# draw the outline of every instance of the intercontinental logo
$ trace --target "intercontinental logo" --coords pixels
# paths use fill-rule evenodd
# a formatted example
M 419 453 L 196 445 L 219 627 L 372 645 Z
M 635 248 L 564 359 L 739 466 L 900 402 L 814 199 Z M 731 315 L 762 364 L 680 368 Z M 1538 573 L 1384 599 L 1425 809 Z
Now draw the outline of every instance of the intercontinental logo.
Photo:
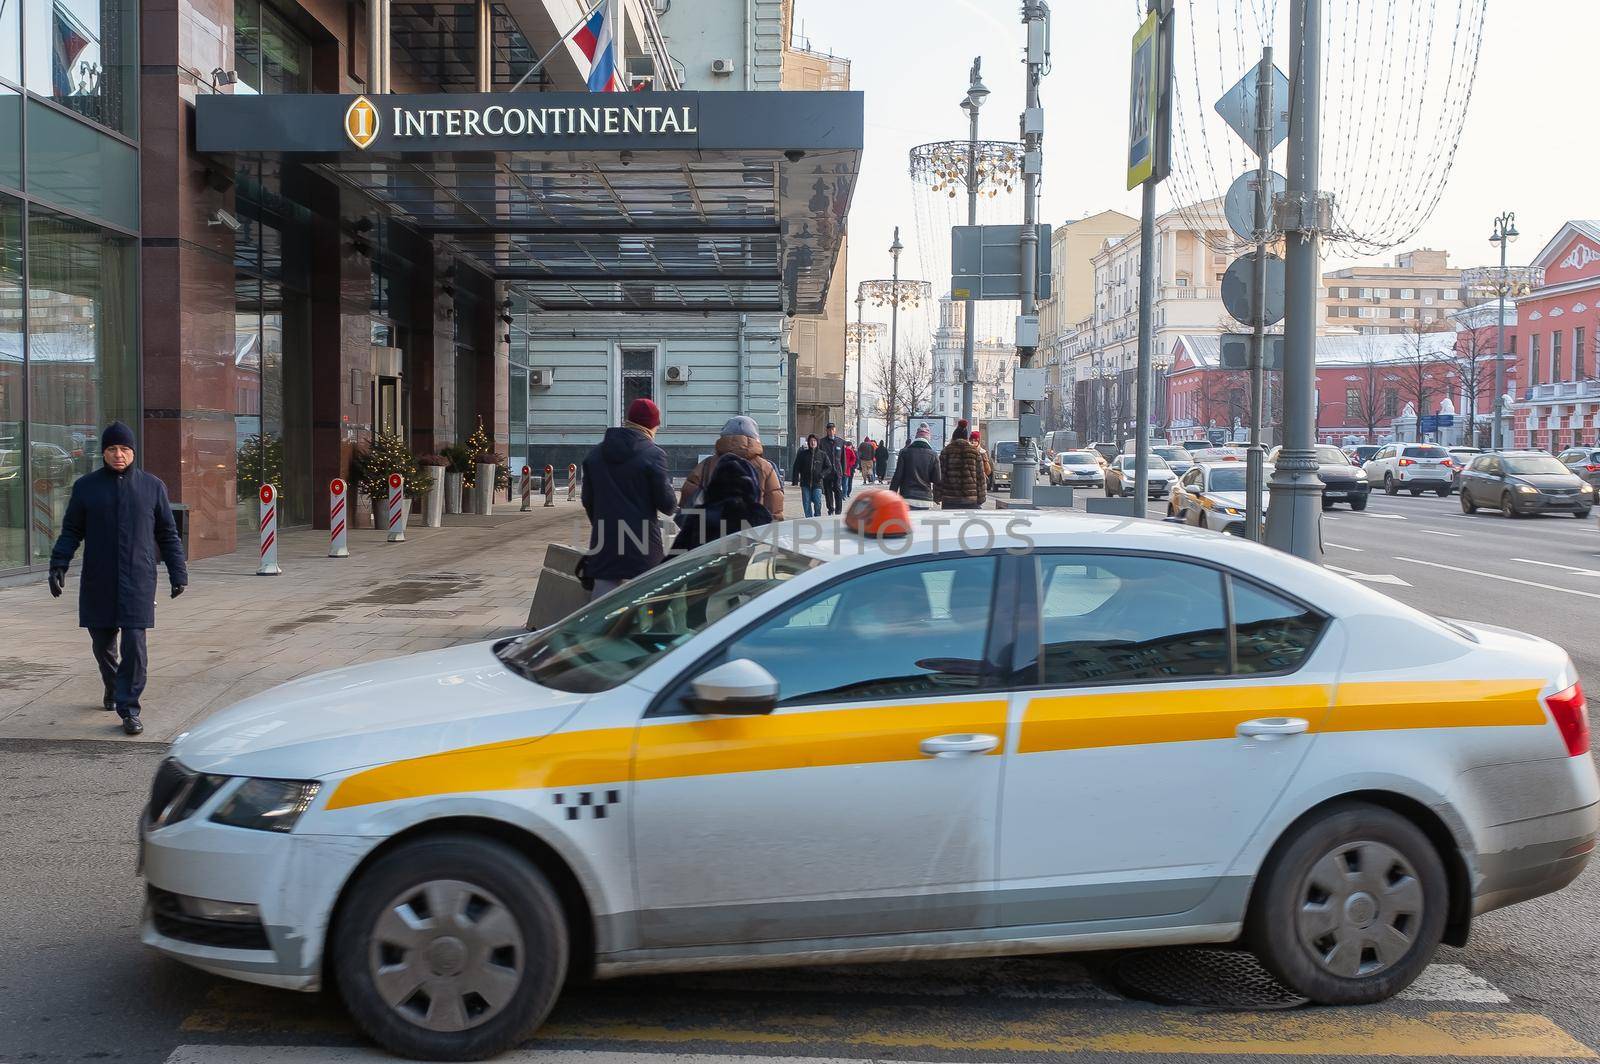
M 376 109 L 365 96 L 359 96 L 351 104 L 345 114 L 344 121 L 345 135 L 357 149 L 365 149 L 377 138 L 380 128 L 380 117 Z

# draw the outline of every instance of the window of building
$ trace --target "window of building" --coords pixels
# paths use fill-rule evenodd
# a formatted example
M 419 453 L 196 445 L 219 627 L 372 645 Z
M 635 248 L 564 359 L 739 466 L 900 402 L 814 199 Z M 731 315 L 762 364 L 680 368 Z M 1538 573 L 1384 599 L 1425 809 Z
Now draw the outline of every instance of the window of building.
M 1362 417 L 1361 410 L 1360 394 L 1357 388 L 1351 387 L 1346 390 L 1345 404 L 1347 417 Z
M 22 76 L 28 89 L 96 123 L 131 137 L 137 135 L 138 116 L 136 76 L 138 4 L 123 0 L 8 0 L 6 7 L 26 6 L 20 21 L 25 30 L 22 59 Z M 15 41 L 19 23 L 0 17 L 0 40 Z M 0 75 L 17 78 L 9 55 L 0 62 Z
M 307 93 L 311 91 L 311 46 L 309 40 L 272 7 L 257 0 L 235 0 L 235 62 L 239 80 L 233 91 L 260 94 Z
M 1432 292 L 1424 293 L 1423 302 L 1425 306 L 1430 306 L 1434 305 L 1436 298 Z
M 1410 300 L 1415 298 L 1415 289 L 1405 288 L 1399 290 L 1399 298 L 1405 300 Z
M 1399 411 L 1399 398 L 1397 390 L 1391 388 L 1384 391 L 1383 396 L 1383 402 L 1384 416 L 1390 418 L 1398 417 Z
M 1573 354 L 1573 379 L 1582 381 L 1587 376 L 1586 369 L 1587 365 L 1586 348 L 1586 329 L 1578 326 L 1574 331 Z
M 1542 384 L 1540 338 L 1539 334 L 1532 334 L 1530 348 L 1530 374 L 1529 385 L 1534 386 Z
M 1563 351 L 1562 341 L 1563 335 L 1562 330 L 1555 330 L 1551 332 L 1550 345 L 1550 355 L 1551 383 L 1558 382 L 1563 379 L 1562 357 Z
M 655 400 L 655 364 L 656 350 L 652 348 L 623 348 L 620 354 L 620 370 L 619 415 L 625 417 L 628 408 L 633 401 L 640 398 Z
M 1371 293 L 1370 288 L 1362 287 L 1357 289 L 1357 294 L 1359 298 L 1369 298 Z
M 1359 317 L 1365 319 L 1372 319 L 1376 318 L 1378 308 L 1369 306 L 1358 307 Z
M 1459 295 L 1458 290 L 1452 289 L 1443 290 L 1442 297 L 1445 301 L 1455 301 L 1459 299 Z
M 985 646 L 989 628 L 996 564 L 993 557 L 959 556 L 873 570 L 799 601 L 730 644 L 724 653 L 727 660 L 747 658 L 758 662 L 778 680 L 780 707 L 873 699 L 899 699 L 958 694 L 997 685 L 999 678 L 985 675 Z

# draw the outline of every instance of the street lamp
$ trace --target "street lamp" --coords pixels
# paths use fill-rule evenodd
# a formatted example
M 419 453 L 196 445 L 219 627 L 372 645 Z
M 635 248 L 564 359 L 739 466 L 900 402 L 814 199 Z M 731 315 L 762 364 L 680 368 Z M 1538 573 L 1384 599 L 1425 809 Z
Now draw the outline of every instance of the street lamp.
M 990 93 L 980 77 L 981 57 L 975 57 L 970 72 L 969 87 L 960 105 L 969 118 L 966 185 L 967 191 L 967 224 L 974 227 L 977 223 L 978 195 L 978 151 L 979 111 Z M 969 297 L 963 304 L 963 330 L 962 417 L 971 422 L 973 414 L 975 363 L 975 301 Z
M 857 306 L 857 332 L 856 339 L 857 361 L 856 373 L 857 381 L 856 423 L 854 435 L 859 439 L 866 437 L 863 429 L 864 419 L 863 372 L 863 344 L 865 329 L 863 318 L 863 310 L 865 302 L 865 295 L 859 285 L 855 302 Z
M 1495 390 L 1492 429 L 1492 449 L 1499 450 L 1504 448 L 1504 430 L 1503 426 L 1505 381 L 1505 298 L 1507 290 L 1507 251 L 1509 244 L 1515 241 L 1519 235 L 1515 223 L 1515 213 L 1507 211 L 1494 220 L 1490 243 L 1499 248 L 1500 258 L 1501 281 L 1498 287 L 1497 344 L 1495 364 Z

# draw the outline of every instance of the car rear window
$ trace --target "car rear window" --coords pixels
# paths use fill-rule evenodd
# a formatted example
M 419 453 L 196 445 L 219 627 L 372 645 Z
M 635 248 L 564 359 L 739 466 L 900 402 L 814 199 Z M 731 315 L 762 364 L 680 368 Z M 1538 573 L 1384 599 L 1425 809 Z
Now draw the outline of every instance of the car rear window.
M 1018 450 L 1018 444 L 1013 442 L 1003 442 L 996 445 L 995 456 L 999 461 L 1014 461 Z
M 1435 446 L 1407 446 L 1403 452 L 1403 456 L 1413 458 L 1446 458 L 1450 455 L 1443 447 Z

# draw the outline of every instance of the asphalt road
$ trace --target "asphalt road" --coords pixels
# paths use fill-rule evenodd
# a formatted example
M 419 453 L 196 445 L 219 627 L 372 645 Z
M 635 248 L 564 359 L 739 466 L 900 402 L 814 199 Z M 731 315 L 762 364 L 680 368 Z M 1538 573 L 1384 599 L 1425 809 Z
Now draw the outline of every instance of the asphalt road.
M 1072 1056 L 1092 1060 L 1316 1057 L 1320 1060 L 1397 1057 L 1593 1058 L 1600 1044 L 1600 875 L 1593 868 L 1566 892 L 1480 919 L 1465 949 L 1444 949 L 1423 985 L 1403 1000 L 1364 1009 L 1237 1013 L 1200 1011 L 1128 1000 L 1108 979 L 1107 958 L 1036 958 L 625 980 L 571 991 L 536 1044 L 508 1058 L 522 1064 L 609 1064 L 652 1059 L 668 1064 L 753 1064 L 761 1059 L 802 1057 L 926 1061 L 1036 1061 Z M 235 984 L 150 956 L 136 942 L 142 883 L 134 874 L 133 823 L 161 750 L 108 742 L 8 741 L 0 747 L 0 1037 L 0 1064 L 110 1060 L 149 1064 L 304 1064 L 375 1059 L 330 996 L 298 995 Z M 1592 520 L 1461 515 L 1457 499 L 1376 497 L 1364 515 L 1336 508 L 1325 527 L 1329 563 L 1431 613 L 1526 629 L 1564 645 L 1586 676 L 1600 678 L 1600 532 Z

